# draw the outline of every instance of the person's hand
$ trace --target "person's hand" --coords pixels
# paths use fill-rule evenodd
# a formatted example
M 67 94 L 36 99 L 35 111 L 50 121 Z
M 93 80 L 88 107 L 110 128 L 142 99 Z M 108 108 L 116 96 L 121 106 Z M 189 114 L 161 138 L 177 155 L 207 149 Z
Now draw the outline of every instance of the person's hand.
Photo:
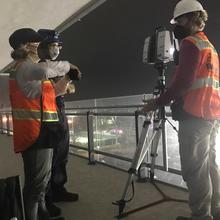
M 82 74 L 77 66 L 74 65 L 70 63 L 70 70 L 67 74 L 70 80 L 80 80 L 82 76 Z
M 144 101 L 146 104 L 144 106 L 141 110 L 143 112 L 155 111 L 158 107 L 159 109 L 159 107 L 156 102 L 156 99 L 151 99 Z
M 67 87 L 69 83 L 69 79 L 65 74 L 65 76 L 60 78 L 58 81 L 53 83 L 53 85 L 55 92 L 56 96 L 64 95 L 66 93 Z
M 67 91 L 66 89 L 67 94 L 75 93 L 75 85 L 73 83 L 69 83 L 67 87 Z

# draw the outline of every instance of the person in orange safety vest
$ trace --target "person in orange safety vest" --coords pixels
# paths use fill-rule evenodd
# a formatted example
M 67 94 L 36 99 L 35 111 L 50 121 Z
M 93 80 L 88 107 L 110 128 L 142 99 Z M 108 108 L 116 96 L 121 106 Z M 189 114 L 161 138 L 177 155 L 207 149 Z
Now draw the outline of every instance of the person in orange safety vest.
M 220 113 L 219 76 L 219 60 L 216 50 L 203 31 L 208 17 L 207 13 L 199 2 L 195 0 L 180 0 L 177 4 L 174 10 L 174 16 L 170 23 L 175 24 L 174 33 L 175 37 L 180 40 L 179 61 L 177 64 L 173 81 L 166 91 L 157 98 L 153 99 L 147 100 L 142 110 L 145 112 L 153 111 L 168 104 L 172 101 L 171 107 L 173 118 L 179 121 L 179 130 L 178 134 L 179 140 L 179 147 L 182 175 L 187 185 L 189 193 L 189 204 L 191 211 L 191 217 L 177 216 L 177 220 L 220 220 L 220 176 L 219 167 L 216 158 L 216 137 L 218 133 Z
M 45 205 L 45 192 L 47 184 L 50 178 L 53 151 L 52 150 L 55 141 L 60 137 L 56 136 L 59 132 L 57 109 L 55 100 L 56 96 L 66 90 L 66 87 L 71 80 L 71 69 L 73 65 L 66 61 L 59 61 L 49 64 L 41 63 L 37 63 L 39 59 L 37 53 L 37 48 L 42 38 L 36 31 L 30 28 L 22 28 L 13 32 L 9 38 L 9 42 L 13 50 L 10 56 L 15 60 L 9 71 L 9 89 L 12 111 L 14 142 L 14 149 L 16 153 L 21 153 L 23 159 L 25 180 L 23 192 L 24 196 L 24 201 L 26 220 L 49 220 L 50 218 Z M 52 85 L 48 78 L 62 76 L 62 78 L 57 85 Z M 61 220 L 62 218 L 56 218 Z

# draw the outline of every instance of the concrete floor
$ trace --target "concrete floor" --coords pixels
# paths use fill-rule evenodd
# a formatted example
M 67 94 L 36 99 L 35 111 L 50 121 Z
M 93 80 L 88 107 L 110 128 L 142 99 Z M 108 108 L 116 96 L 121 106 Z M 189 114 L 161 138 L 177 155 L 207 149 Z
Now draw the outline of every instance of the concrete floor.
M 79 202 L 69 203 L 57 203 L 58 206 L 62 208 L 62 215 L 67 220 L 110 220 L 117 219 L 118 211 L 118 206 L 111 205 L 113 202 L 121 199 L 124 190 L 128 175 L 126 172 L 121 171 L 99 164 L 93 165 L 89 165 L 87 160 L 76 156 L 70 155 L 68 165 L 68 182 L 66 186 L 69 191 L 78 192 L 80 196 Z M 130 214 L 122 219 L 133 220 L 175 220 L 178 215 L 189 216 L 190 212 L 187 203 L 183 203 L 170 201 L 166 201 L 161 203 Z M 15 175 L 20 175 L 23 183 L 22 161 L 20 155 L 13 153 L 12 136 L 0 135 L 0 160 L 1 164 L 0 169 L 0 178 Z M 135 182 L 135 195 L 132 201 L 126 205 L 124 212 L 129 212 L 162 199 L 162 195 L 158 191 L 152 183 L 141 183 Z M 157 186 L 168 196 L 177 199 L 187 199 L 188 193 L 175 187 L 172 187 L 165 184 L 157 183 Z

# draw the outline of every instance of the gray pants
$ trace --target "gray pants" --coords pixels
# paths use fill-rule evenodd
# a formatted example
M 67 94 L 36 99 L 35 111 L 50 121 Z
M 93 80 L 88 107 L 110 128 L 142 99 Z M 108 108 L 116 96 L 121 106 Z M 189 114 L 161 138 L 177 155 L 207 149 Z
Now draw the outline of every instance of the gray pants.
M 23 152 L 22 151 L 22 155 L 24 166 L 25 181 L 23 193 L 24 193 L 24 203 L 26 216 L 26 220 L 35 220 L 40 219 L 45 220 L 49 219 L 49 215 L 46 209 L 45 204 L 45 193 L 47 185 L 51 175 L 51 171 L 52 157 L 53 152 L 52 149 L 30 149 Z
M 220 172 L 219 167 L 216 162 L 216 148 L 215 144 L 216 136 L 218 132 L 219 124 L 217 121 L 209 121 L 198 119 L 179 121 L 179 138 L 180 154 L 182 173 L 183 179 L 186 181 L 189 192 L 189 205 L 191 209 L 192 213 L 192 220 L 211 220 L 213 215 L 220 213 Z

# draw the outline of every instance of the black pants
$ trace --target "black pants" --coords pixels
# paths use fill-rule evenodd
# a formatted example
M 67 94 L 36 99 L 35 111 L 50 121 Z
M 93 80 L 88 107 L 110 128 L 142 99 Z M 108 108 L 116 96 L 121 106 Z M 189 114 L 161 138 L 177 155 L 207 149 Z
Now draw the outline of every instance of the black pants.
M 52 198 L 53 194 L 59 193 L 64 187 L 64 185 L 67 181 L 67 175 L 66 166 L 68 161 L 69 145 L 69 128 L 67 118 L 64 111 L 61 108 L 58 112 L 59 116 L 59 120 L 62 126 L 62 137 L 59 142 L 53 149 L 53 156 L 52 163 L 51 178 L 49 182 L 46 196 L 46 200 L 52 201 Z
M 8 220 L 16 216 L 18 220 L 24 220 L 23 204 L 22 195 L 22 191 L 20 187 L 21 187 L 20 180 L 19 176 L 14 176 L 3 179 L 0 179 L 0 219 L 3 220 Z

